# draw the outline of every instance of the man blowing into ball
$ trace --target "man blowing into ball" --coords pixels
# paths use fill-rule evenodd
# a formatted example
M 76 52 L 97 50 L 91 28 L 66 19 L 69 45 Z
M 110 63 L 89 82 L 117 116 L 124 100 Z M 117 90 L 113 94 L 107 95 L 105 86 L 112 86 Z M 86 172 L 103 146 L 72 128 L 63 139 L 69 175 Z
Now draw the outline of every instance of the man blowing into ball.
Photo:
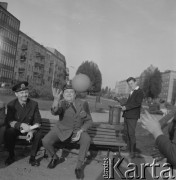
M 52 169 L 53 168 L 58 164 L 62 162 L 63 162 L 61 158 L 58 157 L 55 151 L 54 146 L 55 143 L 60 141 L 62 142 L 67 140 L 68 141 L 77 142 L 80 144 L 80 148 L 79 152 L 78 159 L 75 170 L 76 177 L 79 179 L 83 176 L 83 165 L 87 152 L 89 148 L 91 139 L 87 132 L 87 130 L 92 124 L 92 118 L 90 113 L 89 106 L 87 101 L 81 101 L 80 99 L 76 98 L 76 93 L 71 84 L 67 84 L 63 89 L 64 90 L 60 90 L 55 88 L 52 89 L 53 93 L 54 99 L 51 110 L 52 115 L 59 115 L 59 119 L 56 124 L 54 128 L 44 137 L 42 141 L 44 146 L 48 152 L 51 157 L 51 160 L 49 164 L 48 163 L 48 168 Z M 61 97 L 63 94 L 63 100 Z

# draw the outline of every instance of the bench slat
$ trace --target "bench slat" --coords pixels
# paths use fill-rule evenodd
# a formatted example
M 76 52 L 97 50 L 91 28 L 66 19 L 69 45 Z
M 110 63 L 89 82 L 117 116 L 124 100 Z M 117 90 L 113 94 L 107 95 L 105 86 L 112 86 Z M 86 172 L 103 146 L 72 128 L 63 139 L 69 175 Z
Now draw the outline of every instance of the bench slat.
M 113 146 L 119 146 L 123 147 L 127 146 L 126 143 L 122 142 L 117 142 L 115 143 L 111 142 L 107 141 L 109 142 L 104 141 L 102 142 L 103 141 L 92 140 L 91 144 L 100 145 Z

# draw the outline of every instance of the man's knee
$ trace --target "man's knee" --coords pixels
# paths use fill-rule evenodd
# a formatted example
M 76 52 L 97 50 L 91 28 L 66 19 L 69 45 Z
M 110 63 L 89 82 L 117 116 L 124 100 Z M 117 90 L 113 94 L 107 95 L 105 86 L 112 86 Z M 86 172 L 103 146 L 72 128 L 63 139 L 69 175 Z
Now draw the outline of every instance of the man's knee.
M 46 135 L 42 140 L 42 143 L 44 147 L 51 146 L 54 144 L 51 138 L 49 138 L 51 137 Z
M 44 147 L 48 145 L 50 141 L 48 140 L 50 139 L 46 138 L 46 136 L 42 139 L 42 143 Z
M 88 133 L 83 132 L 81 135 L 80 139 L 80 143 L 83 144 L 89 144 L 91 141 L 91 139 L 89 135 L 88 134 Z

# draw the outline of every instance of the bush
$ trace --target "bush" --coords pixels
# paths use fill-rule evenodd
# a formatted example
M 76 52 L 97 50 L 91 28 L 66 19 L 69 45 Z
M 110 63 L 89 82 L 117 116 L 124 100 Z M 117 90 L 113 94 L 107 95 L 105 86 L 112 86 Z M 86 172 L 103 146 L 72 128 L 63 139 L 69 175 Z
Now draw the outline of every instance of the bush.
M 35 89 L 31 89 L 30 91 L 29 89 L 29 96 L 32 98 L 39 98 L 40 97 L 40 93 L 39 90 Z
M 87 95 L 87 92 L 80 92 L 82 93 L 77 93 L 77 95 L 76 95 L 78 98 L 85 99 Z

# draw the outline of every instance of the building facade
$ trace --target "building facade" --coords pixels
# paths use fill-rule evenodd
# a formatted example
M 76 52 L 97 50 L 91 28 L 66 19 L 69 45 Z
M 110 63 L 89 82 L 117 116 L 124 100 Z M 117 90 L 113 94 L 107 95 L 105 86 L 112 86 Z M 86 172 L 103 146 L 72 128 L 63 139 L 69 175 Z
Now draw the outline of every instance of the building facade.
M 167 102 L 174 104 L 176 103 L 176 71 L 173 71 L 169 70 L 161 73 L 162 77 L 162 85 L 161 92 L 159 96 L 159 98 L 165 100 Z M 121 95 L 125 95 L 129 94 L 130 90 L 127 83 L 126 84 L 126 80 L 124 80 L 117 83 L 116 84 L 115 90 L 117 94 Z M 138 77 L 137 76 L 136 80 L 138 84 L 140 83 L 141 79 Z M 153 69 L 152 70 L 153 72 Z
M 59 83 L 65 80 L 64 72 L 66 71 L 66 64 L 65 57 L 60 53 L 56 50 L 52 52 L 52 51 L 42 45 L 41 45 L 21 31 L 19 31 L 19 35 L 18 42 L 16 58 L 14 72 L 14 77 L 16 82 L 25 80 L 29 82 L 32 86 L 37 88 L 41 88 L 45 91 L 49 87 L 51 91 L 51 87 L 54 81 Z
M 65 57 L 59 52 L 55 49 L 50 47 L 47 47 L 48 50 L 53 54 L 54 54 L 53 58 L 53 62 L 52 60 L 54 66 L 53 71 L 54 72 L 53 75 L 53 83 L 54 83 L 53 85 L 58 87 L 61 88 L 62 88 L 63 85 L 66 80 L 67 73 L 65 72 L 67 72 L 66 68 L 66 64 Z
M 7 3 L 0 3 L 0 83 L 4 82 L 7 83 L 12 83 L 14 75 L 14 66 L 15 64 L 16 54 L 18 39 L 20 25 L 20 21 L 10 13 L 7 10 Z
M 162 87 L 161 92 L 159 96 L 162 99 L 173 104 L 175 104 L 176 100 L 176 71 L 174 71 L 168 70 L 170 71 L 166 71 L 162 73 Z

